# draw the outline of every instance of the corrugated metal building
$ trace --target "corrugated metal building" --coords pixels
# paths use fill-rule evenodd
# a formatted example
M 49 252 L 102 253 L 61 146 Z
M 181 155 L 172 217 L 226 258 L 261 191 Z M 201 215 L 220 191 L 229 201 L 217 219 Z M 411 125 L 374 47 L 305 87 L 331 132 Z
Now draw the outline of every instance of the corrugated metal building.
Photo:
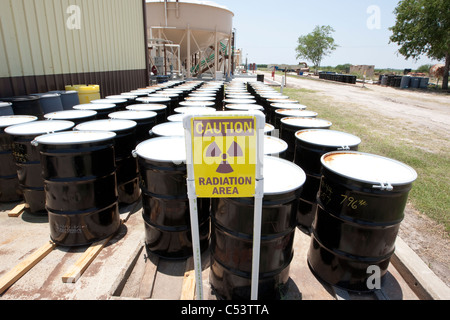
M 84 84 L 99 84 L 102 96 L 117 94 L 148 85 L 148 65 L 146 33 L 145 0 L 0 0 L 0 98 L 14 96 L 46 92 L 53 90 L 64 90 L 65 85 Z

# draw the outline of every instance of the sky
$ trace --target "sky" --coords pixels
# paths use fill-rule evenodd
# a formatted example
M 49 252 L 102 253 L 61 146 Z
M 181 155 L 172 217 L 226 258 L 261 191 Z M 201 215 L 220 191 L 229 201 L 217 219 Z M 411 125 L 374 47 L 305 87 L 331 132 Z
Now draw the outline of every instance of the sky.
M 296 58 L 297 39 L 301 36 L 306 35 L 319 25 L 330 25 L 335 31 L 332 35 L 339 47 L 329 56 L 323 59 L 321 66 L 333 66 L 349 63 L 355 65 L 375 65 L 375 68 L 416 69 L 422 65 L 440 63 L 425 56 L 416 61 L 412 59 L 407 60 L 397 52 L 399 48 L 395 43 L 389 43 L 389 39 L 392 34 L 389 28 L 395 25 L 395 17 L 394 10 L 399 1 L 395 0 L 318 0 L 314 1 L 296 0 L 213 0 L 218 4 L 226 7 L 234 13 L 233 26 L 236 30 L 236 47 L 243 50 L 243 59 L 248 58 L 248 63 L 265 64 L 297 64 L 303 60 Z

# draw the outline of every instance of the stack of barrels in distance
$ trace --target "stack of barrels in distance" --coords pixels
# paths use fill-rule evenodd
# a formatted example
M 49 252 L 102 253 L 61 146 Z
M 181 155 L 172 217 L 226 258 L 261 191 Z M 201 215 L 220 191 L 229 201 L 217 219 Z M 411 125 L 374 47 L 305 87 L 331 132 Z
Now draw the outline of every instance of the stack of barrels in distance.
M 406 75 L 407 76 L 393 75 L 380 75 L 380 85 L 404 89 L 409 88 L 419 88 L 424 89 L 428 88 L 429 78 L 425 77 L 410 76 Z
M 71 246 L 86 245 L 113 235 L 120 227 L 120 208 L 141 201 L 146 251 L 165 259 L 186 259 L 192 255 L 192 246 L 186 163 L 185 134 L 182 121 L 186 115 L 212 115 L 217 112 L 260 111 L 265 115 L 264 157 L 264 173 L 265 181 L 262 214 L 262 230 L 259 286 L 259 299 L 278 299 L 283 296 L 294 254 L 293 242 L 297 227 L 312 236 L 307 262 L 318 278 L 345 289 L 366 291 L 367 267 L 374 265 L 379 267 L 382 275 L 386 273 L 408 194 L 416 175 L 412 168 L 392 160 L 358 152 L 361 139 L 348 133 L 331 130 L 332 123 L 296 100 L 260 82 L 242 82 L 234 80 L 228 83 L 220 81 L 170 81 L 82 103 L 75 101 L 73 92 L 59 92 L 5 99 L 0 104 L 0 133 L 2 165 L 0 172 L 0 202 L 25 201 L 30 214 L 48 214 L 51 239 L 60 245 Z M 219 299 L 250 299 L 254 201 L 247 198 L 198 199 L 201 251 L 210 250 L 210 284 Z
M 319 79 L 321 79 L 338 82 L 353 84 L 356 84 L 357 77 L 353 75 L 337 74 L 339 73 L 329 72 L 320 72 L 319 75 Z

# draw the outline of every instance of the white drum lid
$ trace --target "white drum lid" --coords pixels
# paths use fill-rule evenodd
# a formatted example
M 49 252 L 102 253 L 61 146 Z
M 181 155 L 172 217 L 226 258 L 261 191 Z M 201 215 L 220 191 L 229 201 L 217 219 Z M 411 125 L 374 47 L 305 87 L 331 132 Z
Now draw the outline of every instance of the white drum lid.
M 151 94 L 149 94 L 149 97 L 152 98 L 152 97 L 157 98 L 161 97 L 166 98 L 171 98 L 178 97 L 181 93 L 180 94 L 167 92 L 161 91 L 162 92 L 158 92 Z
M 166 122 L 168 123 L 159 124 L 152 128 L 151 132 L 159 136 L 167 137 L 174 136 L 180 136 L 184 137 L 185 133 L 183 123 L 181 122 Z
M 92 100 L 91 103 L 96 104 L 116 104 L 125 103 L 128 101 L 125 99 L 101 99 L 97 100 Z
M 37 120 L 38 118 L 34 116 L 20 115 L 13 115 L 9 116 L 0 116 L 0 128 L 5 128 L 16 125 L 32 122 Z
M 111 131 L 115 132 L 127 130 L 131 129 L 137 126 L 136 122 L 131 120 L 111 119 L 104 119 L 100 120 L 96 120 L 83 123 L 76 126 L 75 129 L 79 131 Z
M 109 114 L 109 118 L 114 119 L 135 120 L 139 120 L 148 119 L 152 118 L 157 117 L 157 113 L 152 111 L 134 111 L 129 110 L 125 111 L 122 111 L 116 112 Z
M 380 156 L 366 153 L 352 151 L 332 152 L 323 155 L 321 159 L 322 165 L 331 171 L 341 176 L 365 183 L 371 183 L 376 185 L 381 184 L 388 183 L 392 185 L 402 185 L 411 183 L 417 179 L 417 174 L 415 170 L 409 166 L 398 161 Z
M 285 152 L 288 148 L 288 144 L 283 140 L 275 137 L 269 136 L 265 136 L 264 139 L 264 154 L 266 155 L 270 155 L 277 154 Z
M 89 104 L 83 104 L 74 106 L 73 109 L 78 110 L 95 110 L 93 111 L 101 110 L 105 110 L 112 109 L 116 108 L 116 105 L 111 103 L 109 104 L 98 103 L 96 104 L 91 103 Z
M 12 103 L 6 102 L 0 102 L 0 108 L 7 107 L 12 107 Z
M 296 104 L 300 103 L 296 100 L 289 99 L 289 97 L 285 96 L 279 96 L 281 97 L 271 98 L 267 99 L 268 102 L 274 103 L 291 104 Z
M 261 95 L 261 97 L 267 100 L 269 99 L 286 100 L 290 98 L 289 96 L 285 96 L 279 93 L 275 93 L 273 94 L 267 94 Z
M 264 156 L 264 195 L 276 195 L 294 191 L 303 186 L 306 180 L 306 174 L 301 168 L 292 162 L 280 158 L 269 156 Z
M 136 111 L 159 111 L 167 109 L 167 106 L 162 104 L 138 104 L 136 105 L 131 105 L 126 107 L 127 110 Z
M 257 102 L 256 100 L 252 99 L 224 99 L 223 101 L 228 104 L 256 104 Z
M 38 135 L 56 132 L 59 131 L 69 130 L 73 128 L 75 124 L 71 121 L 59 120 L 41 120 L 39 121 L 35 121 L 21 124 L 9 127 L 5 129 L 5 132 L 12 135 L 22 136 L 33 135 Z
M 298 139 L 308 143 L 321 146 L 337 147 L 352 147 L 357 146 L 361 143 L 361 139 L 354 135 L 347 133 L 333 130 L 317 129 L 313 129 L 309 130 L 303 130 L 296 132 L 295 136 Z
M 129 92 L 121 93 L 122 96 L 133 96 L 137 98 L 138 97 L 143 97 L 148 96 L 148 93 L 143 91 L 135 91 L 133 92 Z
M 125 100 L 123 99 L 129 100 L 133 100 L 137 98 L 137 96 L 134 96 L 130 94 L 131 95 L 117 95 L 109 96 L 105 97 L 105 99 L 112 100 Z
M 51 113 L 44 115 L 44 119 L 45 118 L 49 120 L 66 120 L 83 118 L 95 116 L 97 115 L 97 112 L 93 110 L 63 110 L 65 111 L 60 111 Z
M 172 94 L 179 95 L 184 93 L 183 91 L 175 89 L 165 89 L 161 92 L 164 94 L 169 93 L 167 94 Z
M 227 101 L 229 99 L 238 99 L 243 100 L 247 99 L 250 100 L 254 100 L 255 98 L 254 96 L 248 95 L 250 96 L 238 95 L 231 95 L 227 94 L 226 97 Z
M 292 117 L 281 118 L 281 122 L 288 125 L 301 127 L 308 128 L 328 128 L 332 126 L 332 124 L 330 121 L 318 118 L 312 118 Z
M 233 91 L 225 90 L 225 93 L 228 97 L 228 95 L 232 95 L 247 96 L 252 96 L 252 94 L 246 90 L 238 91 Z
M 264 110 L 264 107 L 254 104 L 228 104 L 224 107 L 227 109 L 236 110 Z
M 147 95 L 155 92 L 158 90 L 153 89 L 138 89 L 136 90 L 131 90 L 130 93 L 134 94 L 143 95 Z M 157 89 L 159 90 L 161 89 Z
M 156 103 L 169 102 L 172 100 L 168 97 L 160 96 L 161 97 L 156 97 L 152 96 L 154 97 L 148 97 L 138 98 L 135 100 L 140 102 L 147 103 Z
M 183 122 L 183 120 L 186 115 L 187 114 L 179 113 L 177 114 L 175 114 L 168 117 L 167 120 L 171 122 Z
M 212 92 L 205 92 L 203 93 L 191 93 L 187 96 L 192 97 L 214 97 L 214 98 L 216 97 L 216 93 Z
M 266 123 L 264 129 L 264 133 L 266 134 L 271 132 L 275 130 L 275 127 L 273 125 Z
M 318 116 L 318 113 L 313 111 L 298 109 L 279 109 L 275 111 L 276 113 L 277 114 L 283 117 L 303 117 L 314 118 Z
M 217 112 L 217 110 L 213 108 L 207 107 L 180 107 L 173 110 L 177 113 L 188 114 L 209 114 Z
M 190 96 L 185 98 L 186 101 L 215 101 L 216 98 L 212 96 L 206 96 L 196 97 Z
M 215 105 L 215 103 L 211 101 L 183 101 L 179 103 L 180 106 L 185 107 L 210 107 Z
M 293 110 L 295 109 L 299 110 L 303 110 L 307 108 L 307 106 L 299 104 L 300 103 L 273 103 L 269 105 L 272 106 L 270 107 L 277 109 L 288 109 Z
M 135 153 L 141 158 L 153 161 L 172 162 L 177 163 L 182 162 L 186 162 L 186 142 L 184 137 L 159 137 L 157 138 L 150 139 L 139 144 L 136 148 Z
M 39 144 L 54 145 L 79 144 L 92 143 L 105 141 L 116 138 L 116 133 L 105 131 L 69 131 L 65 132 L 44 135 L 37 137 L 34 141 Z

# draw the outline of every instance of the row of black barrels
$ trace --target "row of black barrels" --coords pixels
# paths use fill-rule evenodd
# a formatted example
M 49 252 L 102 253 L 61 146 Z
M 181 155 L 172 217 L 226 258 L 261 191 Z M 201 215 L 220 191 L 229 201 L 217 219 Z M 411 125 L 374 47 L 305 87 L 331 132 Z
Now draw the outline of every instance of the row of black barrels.
M 1 147 L 0 154 L 5 163 L 0 172 L 0 202 L 12 202 L 21 201 L 24 197 L 31 213 L 45 212 L 45 203 L 43 194 L 43 182 L 39 175 L 39 156 L 29 144 L 38 135 L 59 130 L 58 123 L 40 122 L 47 120 L 60 120 L 73 122 L 74 126 L 94 120 L 105 120 L 112 119 L 129 120 L 137 122 L 135 144 L 150 138 L 149 131 L 154 125 L 166 122 L 172 103 L 171 99 L 164 96 L 151 98 L 162 104 L 147 104 L 147 101 L 139 101 L 142 96 L 148 97 L 149 92 L 136 92 L 132 95 L 114 96 L 94 101 L 88 104 L 71 106 L 68 110 L 52 112 L 42 116 L 41 98 L 37 96 L 17 97 L 11 99 L 12 103 L 5 103 L 5 108 L 10 109 L 1 116 L 3 116 L 0 126 Z M 119 155 L 117 159 L 119 171 L 119 184 L 136 172 L 136 167 L 131 160 Z M 136 198 L 137 191 L 130 194 L 121 189 L 134 190 L 128 183 L 120 187 L 121 193 L 120 199 L 121 203 L 128 204 Z M 104 124 L 85 126 L 86 130 L 94 130 L 109 129 L 107 123 Z M 23 123 L 21 127 L 17 128 L 17 132 L 6 133 L 6 128 Z M 196 83 L 191 87 L 191 91 L 202 84 L 201 83 Z M 36 124 L 27 125 L 24 123 L 39 120 Z M 20 114 L 29 112 L 29 115 L 20 116 Z M 11 109 L 12 104 L 16 114 Z M 121 100 L 117 97 L 126 97 Z
M 394 250 L 394 244 L 403 216 L 408 194 L 417 175 L 413 169 L 397 161 L 359 152 L 360 138 L 347 133 L 331 130 L 331 122 L 316 118 L 317 114 L 306 117 L 300 117 L 295 103 L 283 105 L 284 110 L 272 108 L 273 104 L 266 105 L 266 110 L 279 117 L 275 123 L 280 132 L 280 137 L 288 143 L 288 149 L 281 155 L 285 160 L 292 161 L 305 172 L 306 178 L 298 200 L 297 223 L 311 233 L 311 245 L 308 255 L 308 264 L 317 276 L 328 283 L 348 290 L 365 291 L 372 289 L 367 281 L 371 274 L 370 266 L 379 267 L 381 280 L 384 280 L 389 262 Z M 292 117 L 283 117 L 283 112 L 291 113 Z M 250 85 L 256 95 L 257 90 Z
M 429 82 L 429 78 L 423 77 L 406 76 L 388 75 L 381 75 L 380 78 L 380 84 L 383 86 L 387 86 L 400 88 L 404 89 L 405 88 L 418 88 L 427 89 Z
M 357 77 L 358 76 L 333 73 L 324 72 L 320 72 L 319 75 L 319 79 L 321 79 L 339 82 L 352 84 L 356 84 Z
M 66 110 L 72 110 L 74 106 L 80 104 L 78 92 L 74 91 L 50 91 L 52 92 L 33 94 L 35 95 L 0 98 L 0 116 L 9 115 L 34 115 L 43 120 L 43 116 L 46 114 Z

